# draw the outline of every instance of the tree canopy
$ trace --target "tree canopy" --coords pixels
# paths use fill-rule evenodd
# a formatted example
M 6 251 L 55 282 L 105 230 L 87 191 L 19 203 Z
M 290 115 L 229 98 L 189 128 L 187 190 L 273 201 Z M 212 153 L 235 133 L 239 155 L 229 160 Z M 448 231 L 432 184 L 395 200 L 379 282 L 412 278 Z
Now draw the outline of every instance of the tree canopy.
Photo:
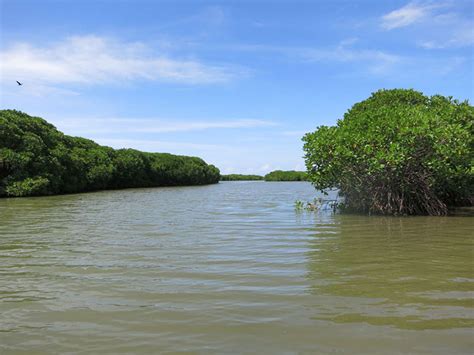
M 146 153 L 131 149 L 123 149 L 115 150 L 87 139 L 65 135 L 43 119 L 38 117 L 32 117 L 19 111 L 11 110 L 0 110 L 0 196 L 21 196 L 42 195 L 134 187 L 146 187 L 180 185 L 193 185 L 218 183 L 220 172 L 215 166 L 206 164 L 201 158 L 174 155 L 166 153 Z
M 472 204 L 474 195 L 473 136 L 474 108 L 468 103 L 437 95 L 428 97 L 414 90 L 395 89 L 391 90 L 380 90 L 367 99 L 354 105 L 334 127 L 323 126 L 303 137 L 306 164 L 310 180 L 317 189 L 338 188 L 345 199 L 345 207 L 353 211 L 397 215 L 413 215 L 417 214 L 440 215 L 446 214 L 449 206 Z

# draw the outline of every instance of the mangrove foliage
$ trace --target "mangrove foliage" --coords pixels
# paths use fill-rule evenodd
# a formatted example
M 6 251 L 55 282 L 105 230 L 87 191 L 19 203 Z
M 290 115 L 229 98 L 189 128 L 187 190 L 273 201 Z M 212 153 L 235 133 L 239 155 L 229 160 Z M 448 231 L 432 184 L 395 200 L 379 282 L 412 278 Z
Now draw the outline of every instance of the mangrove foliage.
M 65 135 L 44 119 L 30 116 L 16 110 L 0 110 L 0 197 L 11 196 L 25 196 L 70 193 L 107 189 L 185 185 L 195 185 L 217 183 L 220 176 L 219 170 L 212 165 L 208 165 L 201 158 L 174 155 L 166 153 L 147 153 L 131 149 L 113 149 L 96 143 L 87 139 Z
M 306 164 L 310 179 L 317 189 L 338 188 L 345 199 L 346 208 L 353 211 L 392 215 L 444 215 L 451 206 L 472 205 L 474 192 L 473 139 L 474 108 L 468 103 L 437 95 L 428 97 L 414 90 L 395 89 L 391 90 L 380 90 L 367 99 L 354 105 L 334 127 L 321 126 L 315 132 L 306 134 L 303 138 Z

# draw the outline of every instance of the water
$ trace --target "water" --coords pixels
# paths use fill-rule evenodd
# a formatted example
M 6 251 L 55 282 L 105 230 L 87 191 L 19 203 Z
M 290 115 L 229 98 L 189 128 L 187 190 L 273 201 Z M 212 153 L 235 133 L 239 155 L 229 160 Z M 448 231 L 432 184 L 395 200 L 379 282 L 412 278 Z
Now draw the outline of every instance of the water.
M 296 199 L 310 200 L 317 195 L 309 183 L 226 182 L 211 186 L 122 190 L 62 196 L 0 200 L 0 353 L 179 353 L 262 353 L 275 354 L 350 353 L 371 354 L 436 353 L 443 354 L 472 353 L 474 346 L 474 261 L 473 217 L 429 217 L 395 218 L 337 215 L 331 213 L 295 212 L 293 204 Z

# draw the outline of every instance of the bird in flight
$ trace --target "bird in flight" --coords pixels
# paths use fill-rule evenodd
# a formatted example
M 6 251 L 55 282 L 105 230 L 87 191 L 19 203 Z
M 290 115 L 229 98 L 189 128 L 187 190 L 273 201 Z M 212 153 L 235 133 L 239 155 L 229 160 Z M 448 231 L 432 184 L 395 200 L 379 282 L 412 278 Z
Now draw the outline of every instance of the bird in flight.
M 20 86 L 24 85 L 18 81 L 15 82 Z

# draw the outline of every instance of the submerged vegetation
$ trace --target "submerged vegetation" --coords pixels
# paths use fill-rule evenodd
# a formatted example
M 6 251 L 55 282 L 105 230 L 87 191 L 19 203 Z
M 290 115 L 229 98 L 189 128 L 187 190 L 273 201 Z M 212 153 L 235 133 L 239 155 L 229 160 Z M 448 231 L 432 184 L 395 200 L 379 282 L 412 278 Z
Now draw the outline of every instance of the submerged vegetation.
M 254 175 L 234 174 L 229 174 L 227 175 L 221 175 L 220 180 L 223 181 L 253 181 L 262 180 L 264 179 L 263 176 L 258 175 Z
M 115 150 L 87 139 L 65 135 L 43 119 L 13 110 L 0 110 L 0 196 L 23 196 L 57 194 L 119 188 L 209 184 L 218 182 L 220 174 L 216 167 L 206 164 L 201 158 L 174 155 L 166 153 L 146 153 L 131 149 L 123 149 Z
M 306 181 L 308 180 L 307 173 L 303 171 L 288 171 L 276 170 L 269 173 L 264 176 L 265 181 Z
M 334 127 L 321 126 L 315 132 L 306 134 L 303 138 L 306 164 L 311 181 L 317 189 L 338 188 L 345 199 L 345 208 L 352 211 L 394 215 L 444 215 L 451 206 L 472 205 L 474 192 L 473 139 L 474 108 L 466 102 L 462 102 L 438 95 L 428 97 L 417 91 L 396 89 L 398 90 L 380 90 L 366 100 L 354 105 Z

